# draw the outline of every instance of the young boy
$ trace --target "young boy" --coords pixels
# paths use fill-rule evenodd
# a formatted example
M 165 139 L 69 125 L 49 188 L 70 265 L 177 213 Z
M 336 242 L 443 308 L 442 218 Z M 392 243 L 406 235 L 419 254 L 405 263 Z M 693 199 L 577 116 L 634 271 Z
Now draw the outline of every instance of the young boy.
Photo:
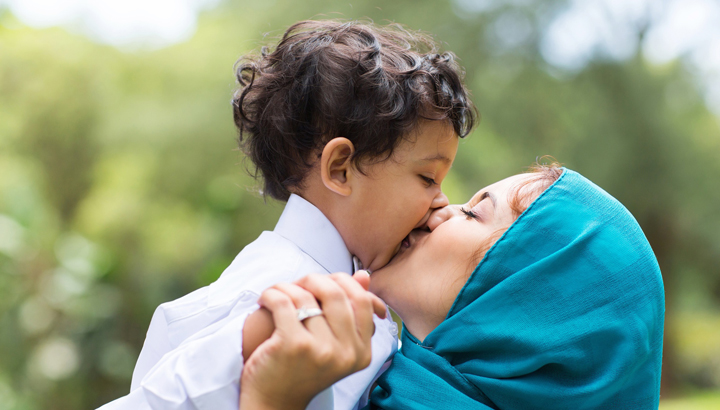
M 260 56 L 243 60 L 237 69 L 240 88 L 233 101 L 235 122 L 239 129 L 241 146 L 263 180 L 263 194 L 288 203 L 273 232 L 265 232 L 241 252 L 215 283 L 159 307 L 155 313 L 133 375 L 131 394 L 106 405 L 102 409 L 238 409 L 238 382 L 243 366 L 243 346 L 252 335 L 245 326 L 248 315 L 257 309 L 256 301 L 263 290 L 279 282 L 291 282 L 310 273 L 355 272 L 361 265 L 372 271 L 386 264 L 412 229 L 424 225 L 431 211 L 448 203 L 439 186 L 454 160 L 459 138 L 467 135 L 477 117 L 461 81 L 461 73 L 451 54 L 435 54 L 435 46 L 427 37 L 396 27 L 383 28 L 358 22 L 306 21 L 290 26 L 273 52 L 263 49 Z M 340 381 L 314 399 L 310 406 L 352 410 L 396 348 L 397 330 L 390 319 L 375 319 L 371 366 Z

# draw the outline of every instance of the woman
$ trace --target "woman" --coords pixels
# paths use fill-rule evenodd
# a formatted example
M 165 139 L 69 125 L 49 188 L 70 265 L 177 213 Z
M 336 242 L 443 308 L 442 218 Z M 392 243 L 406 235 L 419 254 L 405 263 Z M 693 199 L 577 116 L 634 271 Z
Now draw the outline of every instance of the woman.
M 481 190 L 464 207 L 448 207 L 433 214 L 428 224 L 429 231 L 413 231 L 389 265 L 373 274 L 370 289 L 385 300 L 403 319 L 402 348 L 372 391 L 370 407 L 389 409 L 430 409 L 447 408 L 482 409 L 654 409 L 658 408 L 664 310 L 664 299 L 659 267 L 650 247 L 635 219 L 619 202 L 576 172 L 551 166 L 538 168 L 533 173 L 514 176 Z M 242 378 L 243 392 L 257 390 L 256 376 L 268 371 L 267 358 L 281 356 L 260 346 L 256 367 L 251 356 L 247 364 L 254 372 Z M 280 397 L 293 390 L 294 380 L 313 380 L 323 374 L 318 365 L 285 374 L 285 386 L 262 386 Z M 314 323 L 304 322 L 309 332 L 324 322 L 333 330 L 341 321 L 325 308 L 326 317 L 313 318 Z M 283 291 L 299 308 L 307 296 L 287 287 L 269 293 Z M 292 369 L 288 357 L 271 363 L 277 369 Z M 270 301 L 273 314 L 284 309 Z M 317 340 L 333 339 L 327 333 Z

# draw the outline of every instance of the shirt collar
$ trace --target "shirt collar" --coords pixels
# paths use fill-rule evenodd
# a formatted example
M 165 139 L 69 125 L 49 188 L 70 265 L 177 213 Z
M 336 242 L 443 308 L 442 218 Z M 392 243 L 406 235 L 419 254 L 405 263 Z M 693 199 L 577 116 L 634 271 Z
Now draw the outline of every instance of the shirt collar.
M 292 242 L 330 273 L 339 272 L 346 272 L 353 273 L 355 268 L 352 256 L 336 228 L 318 208 L 300 196 L 292 193 L 274 230 L 275 233 Z

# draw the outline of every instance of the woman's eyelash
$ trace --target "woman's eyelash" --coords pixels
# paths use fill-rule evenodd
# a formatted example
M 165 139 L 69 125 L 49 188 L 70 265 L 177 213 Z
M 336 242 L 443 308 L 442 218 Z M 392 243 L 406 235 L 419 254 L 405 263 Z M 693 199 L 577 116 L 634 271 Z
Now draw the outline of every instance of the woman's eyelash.
M 436 185 L 437 184 L 435 180 L 432 178 L 427 177 L 422 175 L 419 176 L 428 184 L 428 186 Z
M 477 219 L 478 219 L 478 215 L 474 212 L 471 210 L 467 210 L 464 208 L 460 208 L 461 212 L 467 216 L 468 218 Z

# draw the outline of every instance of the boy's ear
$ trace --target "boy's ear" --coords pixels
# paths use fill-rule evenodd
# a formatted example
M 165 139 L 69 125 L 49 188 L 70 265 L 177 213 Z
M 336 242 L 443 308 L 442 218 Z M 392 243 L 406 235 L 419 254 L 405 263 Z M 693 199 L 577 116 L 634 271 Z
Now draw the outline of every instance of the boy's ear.
M 342 196 L 349 196 L 352 190 L 348 178 L 352 165 L 351 158 L 355 151 L 353 143 L 345 137 L 338 137 L 329 141 L 323 149 L 320 160 L 320 171 L 322 182 L 326 188 Z

